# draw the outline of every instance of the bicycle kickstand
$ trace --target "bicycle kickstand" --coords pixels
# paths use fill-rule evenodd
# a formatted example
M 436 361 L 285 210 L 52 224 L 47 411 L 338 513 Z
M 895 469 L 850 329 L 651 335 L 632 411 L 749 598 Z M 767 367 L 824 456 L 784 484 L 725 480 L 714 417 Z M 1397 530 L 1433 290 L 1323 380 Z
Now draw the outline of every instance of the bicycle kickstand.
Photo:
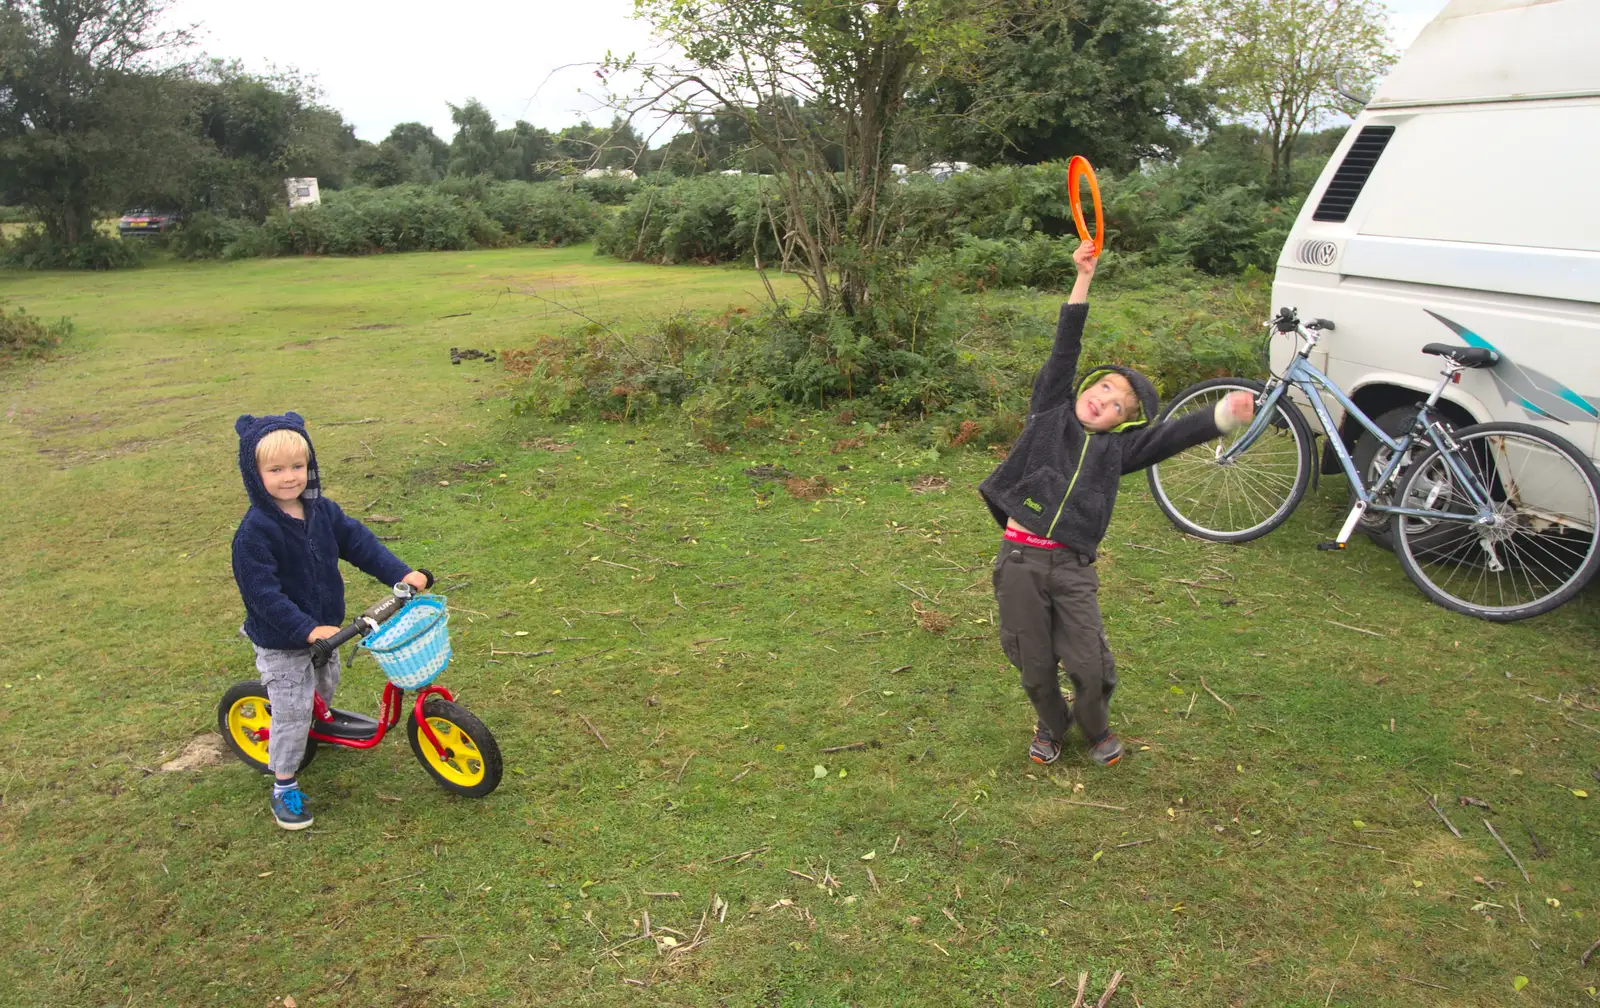
M 1346 548 L 1347 543 L 1355 528 L 1368 506 L 1367 502 L 1358 499 L 1354 504 L 1337 537 L 1334 541 L 1322 542 L 1317 544 L 1317 550 L 1342 550 Z

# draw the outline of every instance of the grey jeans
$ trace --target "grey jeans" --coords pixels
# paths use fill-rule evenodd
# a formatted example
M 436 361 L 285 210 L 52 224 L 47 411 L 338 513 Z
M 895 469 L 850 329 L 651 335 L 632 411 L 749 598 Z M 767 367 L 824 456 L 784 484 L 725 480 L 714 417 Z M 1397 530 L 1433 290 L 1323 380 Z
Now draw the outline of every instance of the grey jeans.
M 320 672 L 313 669 L 310 649 L 283 650 L 267 649 L 254 645 L 259 679 L 266 689 L 271 710 L 268 744 L 268 765 L 275 775 L 282 777 L 293 776 L 303 760 L 314 711 L 313 694 L 320 694 L 325 702 L 331 704 L 341 673 L 339 654 L 335 652 Z
M 1063 740 L 1073 720 L 1089 742 L 1096 742 L 1109 731 L 1109 703 L 1118 679 L 1097 600 L 1098 577 L 1094 564 L 1067 548 L 1043 549 L 1005 540 L 994 564 L 993 580 L 999 615 L 1001 645 L 1008 659 L 1020 672 L 1022 685 L 1036 711 L 1040 728 L 1056 741 Z M 1063 667 L 1074 685 L 1074 703 L 1070 711 L 1059 686 L 1058 663 Z

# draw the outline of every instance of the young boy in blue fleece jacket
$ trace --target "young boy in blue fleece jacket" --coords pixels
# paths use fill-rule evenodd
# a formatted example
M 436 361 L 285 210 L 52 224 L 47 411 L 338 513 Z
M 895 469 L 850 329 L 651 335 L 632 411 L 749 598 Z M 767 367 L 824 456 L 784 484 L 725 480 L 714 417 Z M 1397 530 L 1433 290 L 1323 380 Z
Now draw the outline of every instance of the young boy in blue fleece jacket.
M 316 458 L 302 418 L 294 412 L 263 417 L 239 416 L 235 426 L 240 438 L 239 466 L 251 505 L 239 525 L 232 543 L 232 567 L 247 613 L 242 630 L 255 647 L 257 669 L 271 705 L 267 760 L 275 779 L 270 804 L 276 822 L 285 829 L 300 830 L 313 824 L 295 775 L 305 753 L 316 693 L 330 704 L 341 674 L 337 652 L 318 674 L 313 671 L 310 644 L 337 633 L 345 618 L 344 584 L 337 565 L 342 558 L 389 587 L 400 581 L 425 590 L 431 578 L 401 562 L 362 524 L 321 494 Z
M 980 493 L 1005 535 L 993 571 L 1002 649 L 1016 668 L 1038 718 L 1029 757 L 1042 765 L 1055 762 L 1071 722 L 1076 721 L 1096 762 L 1111 766 L 1122 756 L 1122 746 L 1110 729 L 1109 702 L 1118 678 L 1098 605 L 1097 547 L 1109 524 L 1121 477 L 1242 426 L 1253 416 L 1253 398 L 1246 392 L 1232 393 L 1211 411 L 1195 412 L 1157 425 L 1158 396 L 1152 383 L 1137 371 L 1117 366 L 1093 367 L 1080 382 L 1076 376 L 1095 260 L 1093 243 L 1083 242 L 1073 255 L 1078 274 L 1068 302 L 1062 307 L 1053 349 L 1035 379 L 1026 426 L 1005 460 L 980 486 Z M 1057 665 L 1064 666 L 1074 685 L 1074 704 L 1070 711 L 1060 688 Z

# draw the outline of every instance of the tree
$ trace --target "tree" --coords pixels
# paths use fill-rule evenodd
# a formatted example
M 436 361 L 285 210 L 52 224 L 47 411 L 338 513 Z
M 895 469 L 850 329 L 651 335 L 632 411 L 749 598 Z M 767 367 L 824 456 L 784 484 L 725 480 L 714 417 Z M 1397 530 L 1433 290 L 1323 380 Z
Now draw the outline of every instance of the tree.
M 1269 140 L 1270 179 L 1277 190 L 1287 186 L 1297 137 L 1308 127 L 1314 128 L 1331 114 L 1350 112 L 1349 103 L 1339 95 L 1335 76 L 1341 76 L 1347 86 L 1365 87 L 1392 64 L 1386 10 L 1377 0 L 1185 0 L 1179 14 L 1207 83 L 1217 88 L 1224 108 L 1262 125 Z
M 449 105 L 452 120 L 458 128 L 450 146 L 449 174 L 469 176 L 488 175 L 500 179 L 514 177 L 515 170 L 508 162 L 509 151 L 502 144 L 495 120 L 487 108 L 474 97 L 461 106 Z
M 311 82 L 292 74 L 261 76 L 246 73 L 239 64 L 216 61 L 195 69 L 185 85 L 199 137 L 205 141 L 206 150 L 194 158 L 187 173 L 190 179 L 177 205 L 186 209 L 202 209 L 261 218 L 284 201 L 283 178 L 314 175 L 324 187 L 338 189 L 365 155 L 352 130 L 339 113 L 317 103 L 317 93 Z
M 197 141 L 187 123 L 187 107 L 176 84 L 180 71 L 157 72 L 149 64 L 152 54 L 186 40 L 181 33 L 162 33 L 155 28 L 163 7 L 162 0 L 4 0 L 0 5 L 0 188 L 17 193 L 34 209 L 50 238 L 73 245 L 92 235 L 95 219 L 121 210 L 123 201 L 140 192 L 177 190 L 185 166 L 196 153 Z
M 803 265 L 803 274 L 821 306 L 854 314 L 871 305 L 875 277 L 886 265 L 884 254 L 892 240 L 884 189 L 891 184 L 890 155 L 911 81 L 919 75 L 956 74 L 977 53 L 1009 4 L 1000 0 L 638 0 L 638 12 L 682 59 L 650 63 L 614 60 L 608 69 L 641 73 L 642 90 L 616 103 L 629 116 L 648 111 L 666 112 L 686 118 L 722 115 L 743 118 L 752 141 L 773 156 L 784 221 L 781 245 Z
M 1097 166 L 1128 172 L 1146 158 L 1169 157 L 1188 140 L 1185 127 L 1199 127 L 1211 117 L 1209 95 L 1190 80 L 1192 67 L 1169 29 L 1167 9 L 1155 0 L 1049 0 L 1009 11 L 1004 29 L 994 32 L 976 60 L 976 74 L 929 76 L 914 82 L 910 104 L 920 115 L 905 154 L 989 164 L 997 162 L 1036 163 L 1082 153 Z
M 361 162 L 353 169 L 353 176 L 361 185 L 388 186 L 406 183 L 428 183 L 440 181 L 449 171 L 450 147 L 433 132 L 432 128 L 417 122 L 398 123 L 383 141 L 361 154 Z

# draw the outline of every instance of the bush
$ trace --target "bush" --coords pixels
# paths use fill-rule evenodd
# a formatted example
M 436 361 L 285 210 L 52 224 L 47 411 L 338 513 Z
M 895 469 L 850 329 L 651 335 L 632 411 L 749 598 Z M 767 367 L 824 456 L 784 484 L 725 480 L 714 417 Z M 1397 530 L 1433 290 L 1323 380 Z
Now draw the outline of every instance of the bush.
M 736 308 L 717 320 L 679 314 L 658 321 L 652 329 L 629 338 L 598 326 L 544 339 L 530 348 L 502 353 L 509 369 L 528 380 L 516 409 L 558 419 L 594 414 L 606 419 L 634 419 L 671 407 L 683 410 L 702 439 L 722 444 L 753 424 L 755 415 L 784 404 L 822 407 L 833 401 L 850 400 L 855 412 L 877 416 L 923 417 L 944 412 L 984 412 L 988 391 L 971 361 L 954 345 L 959 331 L 954 316 L 927 289 L 878 290 L 873 306 L 855 316 L 804 310 L 787 303 L 752 313 Z
M 489 187 L 481 202 L 485 213 L 497 223 L 510 240 L 547 246 L 562 246 L 589 239 L 599 229 L 606 215 L 596 200 L 583 193 L 570 190 L 560 183 L 549 182 L 539 183 L 505 182 Z
M 169 246 L 178 258 L 188 260 L 227 258 L 239 258 L 249 255 L 260 255 L 264 246 L 259 227 L 250 220 L 220 216 L 209 212 L 201 211 L 188 216 L 170 236 Z
M 72 334 L 74 328 L 70 320 L 64 317 L 53 323 L 46 323 L 28 314 L 20 307 L 13 313 L 7 313 L 4 306 L 0 304 L 0 366 L 8 366 L 23 360 L 44 357 Z
M 25 269 L 76 269 L 103 270 L 138 266 L 148 258 L 148 252 L 139 241 L 125 241 L 97 232 L 88 235 L 75 244 L 60 242 L 39 228 L 32 227 L 0 245 L 0 265 Z
M 0 205 L 0 223 L 32 223 L 36 221 L 36 215 L 30 207 L 9 205 Z
M 644 184 L 639 179 L 608 175 L 589 178 L 577 176 L 564 181 L 561 184 L 599 204 L 618 205 L 626 203 Z
M 775 182 L 771 178 L 749 175 L 733 176 L 703 175 L 677 179 L 663 184 L 642 187 L 596 236 L 596 251 L 621 258 L 661 263 L 698 262 L 702 263 L 751 262 L 759 251 L 763 264 L 778 259 L 778 247 L 768 219 L 769 205 L 778 199 Z M 772 213 L 781 219 L 782 211 L 773 206 Z

